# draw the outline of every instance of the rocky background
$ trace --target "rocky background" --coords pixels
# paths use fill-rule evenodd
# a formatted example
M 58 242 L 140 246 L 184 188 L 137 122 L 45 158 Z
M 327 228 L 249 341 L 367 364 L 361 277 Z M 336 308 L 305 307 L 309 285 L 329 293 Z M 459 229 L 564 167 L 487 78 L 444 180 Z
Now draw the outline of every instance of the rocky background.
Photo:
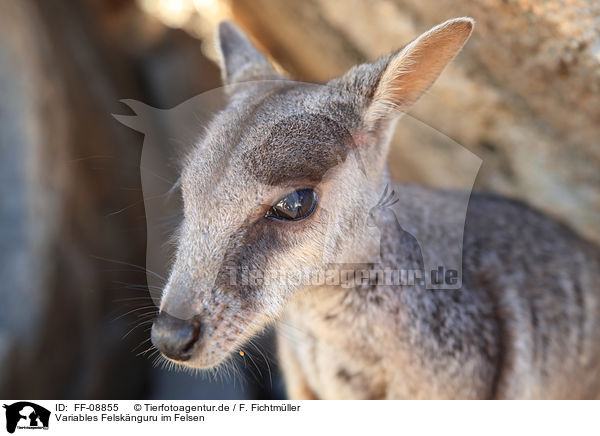
M 116 122 L 109 114 L 128 112 L 118 100 L 130 97 L 166 109 L 220 84 L 212 43 L 214 25 L 222 18 L 234 18 L 287 75 L 300 80 L 324 81 L 342 73 L 355 63 L 370 61 L 404 45 L 421 32 L 448 18 L 465 15 L 476 18 L 476 30 L 467 46 L 426 95 L 413 108 L 409 114 L 425 124 L 401 120 L 390 157 L 392 174 L 399 180 L 439 186 L 466 185 L 470 162 L 449 146 L 449 137 L 484 160 L 474 187 L 519 198 L 563 220 L 589 238 L 600 242 L 600 3 L 595 0 L 308 0 L 296 1 L 274 0 L 0 0 L 0 298 L 0 395 L 4 398 L 210 398 L 271 397 L 280 395 L 280 386 L 269 370 L 252 371 L 246 386 L 198 381 L 190 383 L 188 376 L 156 370 L 146 354 L 149 322 L 154 311 L 145 288 L 145 225 L 139 173 L 142 136 Z

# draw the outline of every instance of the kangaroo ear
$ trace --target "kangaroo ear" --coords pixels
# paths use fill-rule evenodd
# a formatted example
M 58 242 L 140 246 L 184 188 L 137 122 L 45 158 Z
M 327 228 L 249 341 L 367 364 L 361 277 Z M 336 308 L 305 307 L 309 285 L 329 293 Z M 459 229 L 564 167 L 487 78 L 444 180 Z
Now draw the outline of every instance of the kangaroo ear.
M 387 64 L 381 73 L 365 118 L 367 126 L 371 130 L 375 129 L 383 121 L 396 118 L 416 101 L 434 82 L 448 63 L 453 59 L 463 46 L 471 34 L 474 26 L 474 19 L 467 17 L 449 20 L 433 28 L 420 36 L 403 49 L 387 58 Z
M 253 80 L 269 79 L 279 77 L 263 54 L 258 51 L 252 44 L 242 30 L 231 21 L 223 21 L 218 24 L 217 41 L 217 46 L 220 57 L 221 71 L 224 84 L 229 84 Z

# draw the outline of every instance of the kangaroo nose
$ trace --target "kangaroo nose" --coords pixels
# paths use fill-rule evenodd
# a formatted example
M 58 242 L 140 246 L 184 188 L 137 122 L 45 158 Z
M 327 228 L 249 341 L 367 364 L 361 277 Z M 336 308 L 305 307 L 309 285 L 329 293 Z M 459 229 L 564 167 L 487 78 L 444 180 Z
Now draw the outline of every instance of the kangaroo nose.
M 153 324 L 151 334 L 152 343 L 160 350 L 163 355 L 174 360 L 183 361 L 189 360 L 192 355 L 192 349 L 194 345 L 198 340 L 200 333 L 200 322 L 195 318 L 184 320 L 174 317 L 165 312 L 160 312 Z

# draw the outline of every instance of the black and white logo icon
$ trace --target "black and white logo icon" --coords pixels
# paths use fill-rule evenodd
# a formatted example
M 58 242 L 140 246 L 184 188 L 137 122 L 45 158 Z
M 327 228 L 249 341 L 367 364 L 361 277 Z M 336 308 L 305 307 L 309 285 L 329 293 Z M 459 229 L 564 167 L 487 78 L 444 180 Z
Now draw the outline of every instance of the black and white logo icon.
M 22 401 L 8 405 L 4 405 L 6 416 L 6 430 L 10 433 L 14 433 L 16 429 L 48 429 L 50 415 L 50 411 L 43 407 L 31 402 Z

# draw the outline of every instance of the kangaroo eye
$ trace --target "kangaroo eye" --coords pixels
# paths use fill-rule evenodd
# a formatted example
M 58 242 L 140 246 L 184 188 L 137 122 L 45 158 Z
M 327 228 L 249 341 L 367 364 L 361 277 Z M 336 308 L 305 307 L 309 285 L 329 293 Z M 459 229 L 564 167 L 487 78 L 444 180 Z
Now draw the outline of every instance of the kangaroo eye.
M 289 194 L 277 201 L 266 214 L 267 217 L 288 221 L 296 221 L 306 218 L 311 215 L 315 208 L 317 203 L 317 196 L 313 189 L 302 189 Z

